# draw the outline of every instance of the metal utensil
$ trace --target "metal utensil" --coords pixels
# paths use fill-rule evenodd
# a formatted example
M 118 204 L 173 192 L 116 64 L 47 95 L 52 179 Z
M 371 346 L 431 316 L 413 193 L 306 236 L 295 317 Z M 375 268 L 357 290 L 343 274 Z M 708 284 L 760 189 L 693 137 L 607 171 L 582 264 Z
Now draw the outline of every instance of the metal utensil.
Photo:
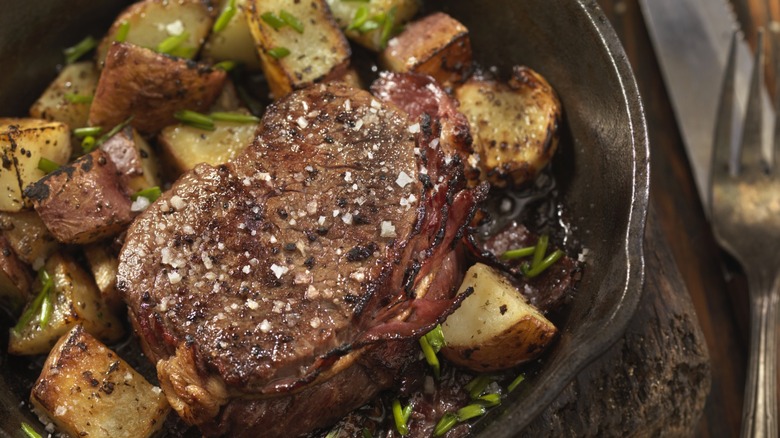
M 718 112 L 713 151 L 711 187 L 711 219 L 717 241 L 739 261 L 747 275 L 750 292 L 751 314 L 750 350 L 743 416 L 742 437 L 778 437 L 777 372 L 776 360 L 778 347 L 777 318 L 780 296 L 780 253 L 777 249 L 780 238 L 780 172 L 774 161 L 775 150 L 767 154 L 762 147 L 762 129 L 763 119 L 761 99 L 763 84 L 763 31 L 760 31 L 750 87 L 746 114 L 740 142 L 732 142 L 731 124 L 734 112 L 736 55 L 737 37 L 733 36 Z
M 655 49 L 683 138 L 701 200 L 706 204 L 712 152 L 712 137 L 715 127 L 715 110 L 728 56 L 729 39 L 737 27 L 736 20 L 725 0 L 640 0 L 644 17 Z M 734 87 L 738 91 L 734 103 L 733 134 L 740 132 L 741 123 L 745 110 L 745 103 L 750 75 L 752 60 L 748 44 L 740 40 L 736 46 Z M 774 113 L 768 93 L 762 90 L 761 97 L 763 123 L 760 131 L 767 146 L 772 136 L 772 121 Z

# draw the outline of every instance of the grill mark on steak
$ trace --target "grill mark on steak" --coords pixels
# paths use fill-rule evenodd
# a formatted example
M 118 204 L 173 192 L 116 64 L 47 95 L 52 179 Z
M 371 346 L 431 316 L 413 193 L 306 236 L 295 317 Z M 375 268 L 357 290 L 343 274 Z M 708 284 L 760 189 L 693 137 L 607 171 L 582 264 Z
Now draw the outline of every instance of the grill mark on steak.
M 459 160 L 446 159 L 437 143 L 415 131 L 405 114 L 362 91 L 327 83 L 296 92 L 269 107 L 253 144 L 231 163 L 215 168 L 203 164 L 183 176 L 130 227 L 120 258 L 118 280 L 132 320 L 150 358 L 157 363 L 160 382 L 173 406 L 184 419 L 210 434 L 267 432 L 275 421 L 288 436 L 326 425 L 388 385 L 409 354 L 389 357 L 387 340 L 403 340 L 423 333 L 445 318 L 465 296 L 452 297 L 458 275 L 435 279 L 432 266 L 447 260 L 453 251 L 452 241 L 485 194 L 485 188 L 464 191 Z M 252 413 L 260 404 L 295 412 L 325 400 L 328 384 L 350 375 L 367 375 L 371 388 L 346 388 L 339 405 L 320 406 L 311 422 Z M 405 293 L 403 281 L 407 266 L 420 265 L 411 293 Z M 392 221 L 395 236 L 383 236 L 381 223 Z M 394 365 L 377 371 L 364 369 L 376 361 Z M 428 174 L 431 184 L 423 185 L 420 173 Z M 245 430 L 244 418 L 258 418 Z

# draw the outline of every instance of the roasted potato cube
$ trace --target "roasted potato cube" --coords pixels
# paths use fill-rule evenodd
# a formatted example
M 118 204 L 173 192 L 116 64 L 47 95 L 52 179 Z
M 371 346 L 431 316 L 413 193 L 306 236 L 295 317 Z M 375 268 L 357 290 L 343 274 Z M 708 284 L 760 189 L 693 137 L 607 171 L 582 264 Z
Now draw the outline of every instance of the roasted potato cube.
M 482 79 L 472 79 L 456 89 L 456 96 L 460 103 L 460 110 L 468 118 L 473 140 L 473 147 L 480 157 L 481 177 L 500 187 L 522 184 L 533 179 L 547 164 L 557 148 L 562 111 L 560 102 L 554 90 L 546 80 L 527 67 L 515 67 L 508 84 Z
M 77 128 L 86 126 L 88 118 L 91 99 L 94 95 L 98 80 L 99 73 L 93 62 L 88 61 L 66 65 L 55 80 L 54 80 L 30 109 L 30 115 L 35 118 L 44 119 L 63 123 L 72 128 Z
M 470 40 L 467 28 L 459 22 L 446 14 L 439 12 L 410 23 L 402 33 L 390 40 L 386 48 L 380 56 L 380 62 L 387 70 L 399 72 L 413 72 L 427 74 L 433 77 L 443 85 L 448 86 L 461 82 L 471 73 L 472 55 Z
M 214 63 L 227 60 L 241 63 L 250 70 L 261 70 L 261 65 L 255 43 L 247 22 L 246 0 L 235 0 L 236 12 L 228 23 L 225 28 L 217 32 L 212 32 L 203 47 L 201 58 Z M 222 0 L 220 10 L 230 1 L 231 0 Z
M 59 340 L 44 364 L 42 372 L 32 389 L 30 400 L 37 411 L 50 419 L 60 431 L 75 437 L 118 437 L 139 438 L 150 437 L 163 425 L 170 408 L 162 391 L 151 384 L 116 354 L 92 336 L 78 324 Z
M 119 232 L 132 220 L 131 201 L 120 181 L 119 173 L 113 162 L 103 150 L 98 149 L 90 153 L 48 175 L 25 189 L 25 195 L 33 200 L 35 209 L 48 229 L 57 240 L 64 243 L 84 244 L 97 241 Z
M 160 186 L 160 172 L 158 159 L 146 140 L 134 129 L 128 126 L 107 140 L 99 147 L 107 153 L 116 166 L 118 171 L 125 179 L 125 183 L 131 193 L 153 186 Z
M 32 300 L 25 309 L 23 315 L 32 315 L 23 326 L 10 329 L 9 353 L 17 355 L 33 355 L 47 353 L 60 337 L 77 324 L 82 324 L 88 332 L 103 340 L 110 342 L 119 340 L 124 332 L 124 327 L 117 317 L 108 310 L 91 276 L 71 258 L 61 253 L 54 253 L 46 263 L 43 269 L 52 277 L 52 287 L 47 291 L 52 308 L 47 320 L 41 321 L 44 316 L 42 301 Z M 40 280 L 36 280 L 34 290 L 41 294 L 42 286 Z
M 211 28 L 214 19 L 209 10 L 208 2 L 201 0 L 143 0 L 135 3 L 130 6 L 118 16 L 97 49 L 97 62 L 99 67 L 103 67 L 107 54 L 113 42 L 117 41 L 121 32 L 126 28 L 126 34 L 123 41 L 137 46 L 155 49 L 162 42 L 171 37 L 187 34 L 187 38 L 170 54 L 184 58 L 192 58 L 196 55 L 203 44 Z
M 0 213 L 0 226 L 11 247 L 21 261 L 30 265 L 36 270 L 42 267 L 48 256 L 58 248 L 59 244 L 46 227 L 38 214 L 32 210 L 25 210 L 15 213 Z
M 15 212 L 31 205 L 23 196 L 23 188 L 36 181 L 46 174 L 38 168 L 40 158 L 45 158 L 60 164 L 66 163 L 71 154 L 70 135 L 69 127 L 65 124 L 38 119 L 24 119 L 0 118 L 0 151 L 3 164 L 0 168 L 0 211 Z
M 446 346 L 441 349 L 444 356 L 453 362 L 478 372 L 492 371 L 510 368 L 538 357 L 555 337 L 557 330 L 554 325 L 532 306 L 528 304 L 522 295 L 501 273 L 486 265 L 477 263 L 467 271 L 458 293 L 464 293 L 468 288 L 473 288 L 473 293 L 464 300 L 459 308 L 448 317 L 442 326 Z
M 290 2 L 286 0 L 246 0 L 249 27 L 256 44 L 266 78 L 275 98 L 281 97 L 294 89 L 298 89 L 317 81 L 326 80 L 339 73 L 349 65 L 350 49 L 349 44 L 333 18 L 325 0 Z M 282 20 L 281 15 L 288 16 L 288 21 L 297 22 L 296 26 L 285 24 L 277 29 L 268 21 Z M 264 14 L 273 14 L 275 20 L 263 19 Z
M 393 36 L 393 30 L 403 25 L 418 13 L 420 6 L 420 0 L 374 0 L 369 2 L 334 0 L 328 0 L 329 6 L 338 25 L 342 28 L 349 39 L 365 47 L 377 52 L 385 48 L 389 38 Z M 387 23 L 387 17 L 392 18 L 393 22 Z
M 118 268 L 118 256 L 112 252 L 108 244 L 104 242 L 99 242 L 84 246 L 83 250 L 97 287 L 103 299 L 110 308 L 119 312 L 123 303 L 116 288 L 116 283 Z
M 164 156 L 179 174 L 193 168 L 200 163 L 207 163 L 215 166 L 227 162 L 236 156 L 253 141 L 258 125 L 254 124 L 216 121 L 214 131 L 206 131 L 190 126 L 180 124 L 166 127 L 158 137 L 158 141 L 162 148 Z
M 4 306 L 11 312 L 16 313 L 20 310 L 30 295 L 30 291 L 32 280 L 29 267 L 20 261 L 14 252 L 5 236 L 0 235 L 0 306 Z
M 184 109 L 202 112 L 208 109 L 219 95 L 227 74 L 221 70 L 214 70 L 206 66 L 181 59 L 176 59 L 159 54 L 151 50 L 125 43 L 113 43 L 109 50 L 90 110 L 90 124 L 108 130 L 121 123 L 129 117 L 133 116 L 131 125 L 144 134 L 156 133 L 166 126 L 176 123 L 174 112 Z

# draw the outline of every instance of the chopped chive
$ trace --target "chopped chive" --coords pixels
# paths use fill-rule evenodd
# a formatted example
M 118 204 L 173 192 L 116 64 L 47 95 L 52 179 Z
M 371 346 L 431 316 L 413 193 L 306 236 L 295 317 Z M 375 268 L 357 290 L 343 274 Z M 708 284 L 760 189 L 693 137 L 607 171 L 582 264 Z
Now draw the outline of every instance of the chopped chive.
M 197 51 L 197 47 L 185 46 L 179 46 L 169 52 L 168 54 L 176 57 L 189 59 L 193 58 Z
M 185 31 L 178 35 L 174 35 L 167 38 L 158 44 L 156 51 L 162 54 L 169 54 L 183 44 L 189 37 L 189 33 Z
M 224 30 L 237 11 L 235 3 L 235 0 L 229 0 L 225 6 L 223 10 L 215 22 L 212 29 L 214 33 Z
M 241 123 L 256 123 L 260 121 L 260 119 L 253 115 L 240 113 L 228 112 L 212 112 L 209 116 L 216 121 L 223 121 Z
M 114 41 L 121 43 L 125 42 L 127 38 L 130 28 L 130 22 L 123 20 L 120 24 L 115 36 Z
M 278 30 L 286 25 L 284 21 L 272 12 L 267 12 L 261 15 L 261 19 L 265 22 L 275 30 Z
M 44 157 L 40 157 L 37 168 L 42 171 L 46 174 L 56 171 L 61 166 L 55 162 Z
M 443 435 L 450 431 L 458 422 L 458 418 L 456 414 L 447 411 L 437 423 L 434 429 L 433 436 L 438 437 Z
M 360 28 L 368 19 L 368 8 L 365 6 L 360 6 L 355 12 L 351 22 L 347 28 L 347 30 L 354 30 Z
M 538 239 L 531 264 L 532 268 L 536 267 L 543 259 L 546 253 L 549 242 L 549 236 L 545 234 Z
M 487 407 L 493 407 L 501 404 L 501 395 L 498 393 L 488 393 L 490 394 L 485 394 L 477 398 L 475 401 Z
M 556 250 L 541 261 L 537 266 L 529 268 L 525 264 L 523 268 L 523 273 L 526 277 L 531 278 L 536 277 L 544 271 L 561 258 L 565 253 L 561 250 Z
M 17 333 L 21 331 L 32 319 L 36 314 L 40 314 L 43 303 L 49 293 L 49 291 L 53 286 L 53 280 L 45 269 L 41 269 L 38 274 L 38 278 L 41 284 L 41 289 L 39 293 L 30 305 L 24 312 L 17 322 L 13 329 Z M 43 325 L 43 315 L 41 315 L 41 325 Z
M 484 415 L 486 411 L 486 407 L 480 404 L 470 404 L 458 410 L 456 414 L 459 422 L 463 422 L 468 420 L 474 418 Z
M 79 138 L 84 138 L 88 136 L 93 136 L 97 135 L 101 132 L 102 128 L 95 126 L 93 127 L 85 127 L 77 128 L 73 130 L 73 135 Z
M 25 435 L 29 438 L 42 438 L 40 434 L 35 431 L 30 425 L 24 422 L 21 423 L 21 428 Z
M 517 386 L 525 380 L 525 376 L 524 374 L 520 374 L 508 385 L 507 390 L 508 392 L 512 392 L 513 390 L 517 388 Z
M 336 438 L 338 435 L 340 431 L 340 428 L 337 427 L 329 431 L 325 438 Z
M 408 434 L 409 430 L 407 420 L 404 415 L 404 410 L 401 406 L 400 399 L 394 399 L 392 405 L 392 409 L 394 421 L 396 428 L 400 435 L 404 436 Z
M 44 327 L 48 325 L 50 319 L 53 312 L 54 303 L 52 302 L 51 289 L 50 286 L 46 292 L 43 299 L 41 304 L 40 323 L 40 327 Z
M 413 406 L 411 402 L 405 407 L 404 407 L 402 412 L 404 421 L 408 423 L 409 419 L 410 419 L 413 408 Z
M 442 347 L 446 345 L 441 325 L 437 324 L 435 328 L 425 335 L 424 335 L 430 345 L 436 354 L 440 351 Z
M 500 255 L 500 258 L 504 260 L 512 260 L 533 255 L 537 246 L 532 246 L 530 247 L 520 248 L 507 251 Z
M 290 50 L 284 47 L 276 47 L 271 49 L 267 50 L 267 53 L 271 56 L 276 59 L 280 59 L 285 57 L 289 55 L 290 54 Z
M 87 95 L 83 95 L 72 93 L 64 93 L 64 97 L 68 102 L 76 104 L 90 104 L 93 100 L 93 96 Z
M 122 130 L 129 125 L 132 120 L 133 120 L 134 116 L 130 116 L 122 122 L 114 127 L 108 132 L 95 141 L 94 146 L 95 147 L 99 146 Z M 90 137 L 86 137 L 82 143 L 82 149 L 84 149 L 84 142 Z M 89 152 L 88 150 L 84 152 Z
M 379 28 L 380 26 L 381 20 L 379 21 L 373 18 L 369 20 L 368 20 L 356 29 L 361 33 L 366 33 Z
M 396 7 L 394 5 L 387 14 L 383 23 L 381 36 L 380 40 L 380 44 L 381 48 L 385 48 L 389 40 L 392 36 L 395 22 Z
M 194 111 L 186 110 L 179 110 L 174 113 L 175 118 L 185 124 L 205 130 L 215 130 L 213 118 L 206 115 Z
M 371 433 L 368 429 L 364 427 L 362 430 L 362 432 L 363 438 L 372 438 L 372 434 Z
M 226 61 L 221 61 L 215 64 L 214 64 L 213 68 L 222 70 L 228 72 L 232 70 L 236 67 L 237 63 L 234 61 L 228 60 L 224 60 Z
M 432 347 L 425 336 L 418 339 L 427 362 L 433 369 L 435 378 L 439 380 L 440 374 L 440 365 L 437 357 Z
M 131 196 L 131 200 L 136 201 L 139 197 L 143 197 L 147 199 L 151 202 L 153 202 L 158 199 L 161 194 L 161 190 L 159 186 L 153 186 L 139 191 L 132 195 Z
M 482 395 L 487 387 L 492 381 L 492 377 L 488 375 L 480 375 L 469 381 L 465 388 L 469 393 L 470 399 L 476 399 Z
M 64 49 L 63 53 L 65 54 L 67 64 L 71 64 L 75 62 L 83 56 L 92 50 L 97 46 L 98 42 L 92 36 L 88 36 L 74 46 Z
M 91 136 L 86 136 L 86 137 L 82 139 L 81 145 L 83 153 L 88 153 L 95 149 L 96 145 L 96 141 L 95 137 Z
M 302 22 L 296 17 L 287 11 L 285 10 L 280 10 L 279 15 L 283 22 L 288 25 L 301 35 L 304 31 L 304 26 Z

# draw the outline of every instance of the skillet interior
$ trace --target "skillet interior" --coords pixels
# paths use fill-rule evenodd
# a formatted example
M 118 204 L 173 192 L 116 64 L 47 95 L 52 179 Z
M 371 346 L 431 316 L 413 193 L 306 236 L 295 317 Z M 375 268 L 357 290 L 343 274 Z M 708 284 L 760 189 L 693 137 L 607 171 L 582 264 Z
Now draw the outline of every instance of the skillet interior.
M 428 0 L 432 7 L 448 11 L 470 29 L 475 55 L 482 65 L 497 65 L 502 72 L 517 64 L 526 64 L 542 73 L 557 90 L 565 107 L 565 157 L 557 157 L 556 175 L 574 235 L 589 252 L 586 271 L 563 327 L 562 334 L 539 374 L 521 391 L 513 392 L 511 400 L 479 422 L 477 428 L 483 436 L 498 437 L 512 436 L 541 412 L 579 371 L 620 337 L 640 298 L 643 279 L 642 239 L 648 199 L 648 147 L 643 111 L 632 73 L 618 39 L 593 0 L 556 1 L 554 6 L 547 0 L 492 0 L 484 3 L 467 0 Z M 11 0 L 5 2 L 0 17 L 0 58 L 4 61 L 0 77 L 0 115 L 22 115 L 56 73 L 54 67 L 61 59 L 61 50 L 90 33 L 98 36 L 127 1 L 53 0 Z M 19 402 L 6 387 L 17 379 L 0 352 L 0 436 L 16 436 L 27 409 L 19 410 Z M 5 350 L 5 339 L 0 345 Z

